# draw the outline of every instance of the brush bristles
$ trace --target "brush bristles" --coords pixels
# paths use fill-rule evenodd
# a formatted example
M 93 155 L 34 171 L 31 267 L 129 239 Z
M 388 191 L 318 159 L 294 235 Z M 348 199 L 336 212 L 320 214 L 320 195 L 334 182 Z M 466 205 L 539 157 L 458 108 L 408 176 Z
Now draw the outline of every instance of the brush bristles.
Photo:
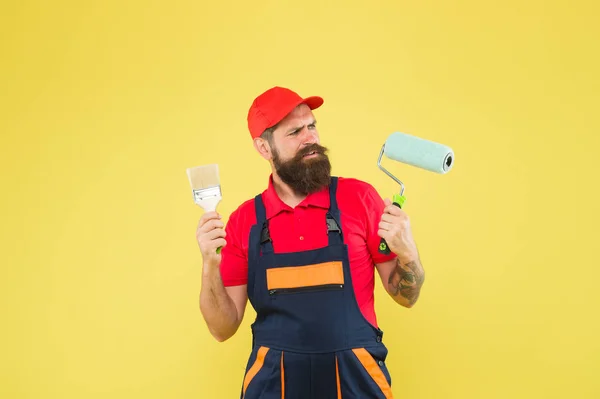
M 190 168 L 187 169 L 187 173 L 190 184 L 193 189 L 202 189 L 210 187 L 219 186 L 220 183 L 219 178 L 219 172 L 217 164 L 212 164 L 208 165 L 204 165 Z

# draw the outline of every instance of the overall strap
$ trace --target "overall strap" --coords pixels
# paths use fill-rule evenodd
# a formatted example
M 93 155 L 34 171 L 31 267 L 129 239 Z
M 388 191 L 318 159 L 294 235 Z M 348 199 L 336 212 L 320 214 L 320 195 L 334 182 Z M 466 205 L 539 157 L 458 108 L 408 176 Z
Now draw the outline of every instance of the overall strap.
M 262 194 L 258 194 L 257 196 L 256 194 L 254 201 L 256 217 L 257 224 L 263 223 L 266 219 L 266 210 L 264 204 L 262 200 Z
M 260 226 L 260 234 L 259 245 L 262 249 L 262 253 L 269 252 L 273 252 L 272 240 L 271 239 L 268 227 L 268 222 L 266 218 L 266 210 L 262 199 L 262 195 L 258 194 L 255 198 L 255 209 L 257 221 L 257 226 Z
M 265 250 L 261 244 L 266 230 L 268 236 L 268 229 L 266 229 L 266 211 L 262 199 L 261 194 L 256 195 L 254 200 L 257 223 L 251 227 L 249 239 L 248 258 L 248 296 L 252 302 L 253 291 L 259 259 L 261 254 Z
M 336 245 L 343 244 L 343 237 L 341 221 L 341 214 L 338 207 L 336 195 L 337 189 L 338 177 L 332 176 L 329 188 L 330 204 L 327 214 L 326 218 L 328 230 L 329 245 L 335 244 Z

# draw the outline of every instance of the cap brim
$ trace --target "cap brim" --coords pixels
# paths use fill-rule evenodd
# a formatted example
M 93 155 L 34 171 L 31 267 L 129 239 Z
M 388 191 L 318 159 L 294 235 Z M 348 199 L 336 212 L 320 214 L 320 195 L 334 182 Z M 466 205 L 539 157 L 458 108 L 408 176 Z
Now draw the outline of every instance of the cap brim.
M 323 98 L 318 96 L 313 96 L 305 98 L 297 105 L 301 104 L 305 104 L 309 106 L 311 110 L 313 110 L 319 108 L 324 102 Z

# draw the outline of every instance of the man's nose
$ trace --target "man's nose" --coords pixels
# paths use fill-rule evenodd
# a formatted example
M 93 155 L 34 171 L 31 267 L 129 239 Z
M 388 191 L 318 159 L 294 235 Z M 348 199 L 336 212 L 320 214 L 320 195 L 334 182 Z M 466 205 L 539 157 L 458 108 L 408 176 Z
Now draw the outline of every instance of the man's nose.
M 312 130 L 307 127 L 306 126 L 303 130 L 303 136 L 304 134 L 303 140 L 303 144 L 305 145 L 309 145 L 313 144 L 318 143 L 318 135 L 316 131 Z

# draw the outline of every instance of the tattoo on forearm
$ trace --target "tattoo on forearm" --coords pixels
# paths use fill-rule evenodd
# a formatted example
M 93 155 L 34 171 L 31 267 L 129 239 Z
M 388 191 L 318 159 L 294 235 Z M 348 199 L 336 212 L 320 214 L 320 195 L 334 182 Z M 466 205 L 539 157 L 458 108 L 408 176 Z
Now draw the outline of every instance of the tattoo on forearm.
M 424 281 L 424 273 L 420 264 L 416 260 L 403 265 L 398 259 L 396 267 L 392 272 L 388 280 L 388 284 L 390 285 L 392 295 L 396 296 L 399 294 L 406 298 L 411 305 L 415 303 L 419 296 L 421 287 Z

